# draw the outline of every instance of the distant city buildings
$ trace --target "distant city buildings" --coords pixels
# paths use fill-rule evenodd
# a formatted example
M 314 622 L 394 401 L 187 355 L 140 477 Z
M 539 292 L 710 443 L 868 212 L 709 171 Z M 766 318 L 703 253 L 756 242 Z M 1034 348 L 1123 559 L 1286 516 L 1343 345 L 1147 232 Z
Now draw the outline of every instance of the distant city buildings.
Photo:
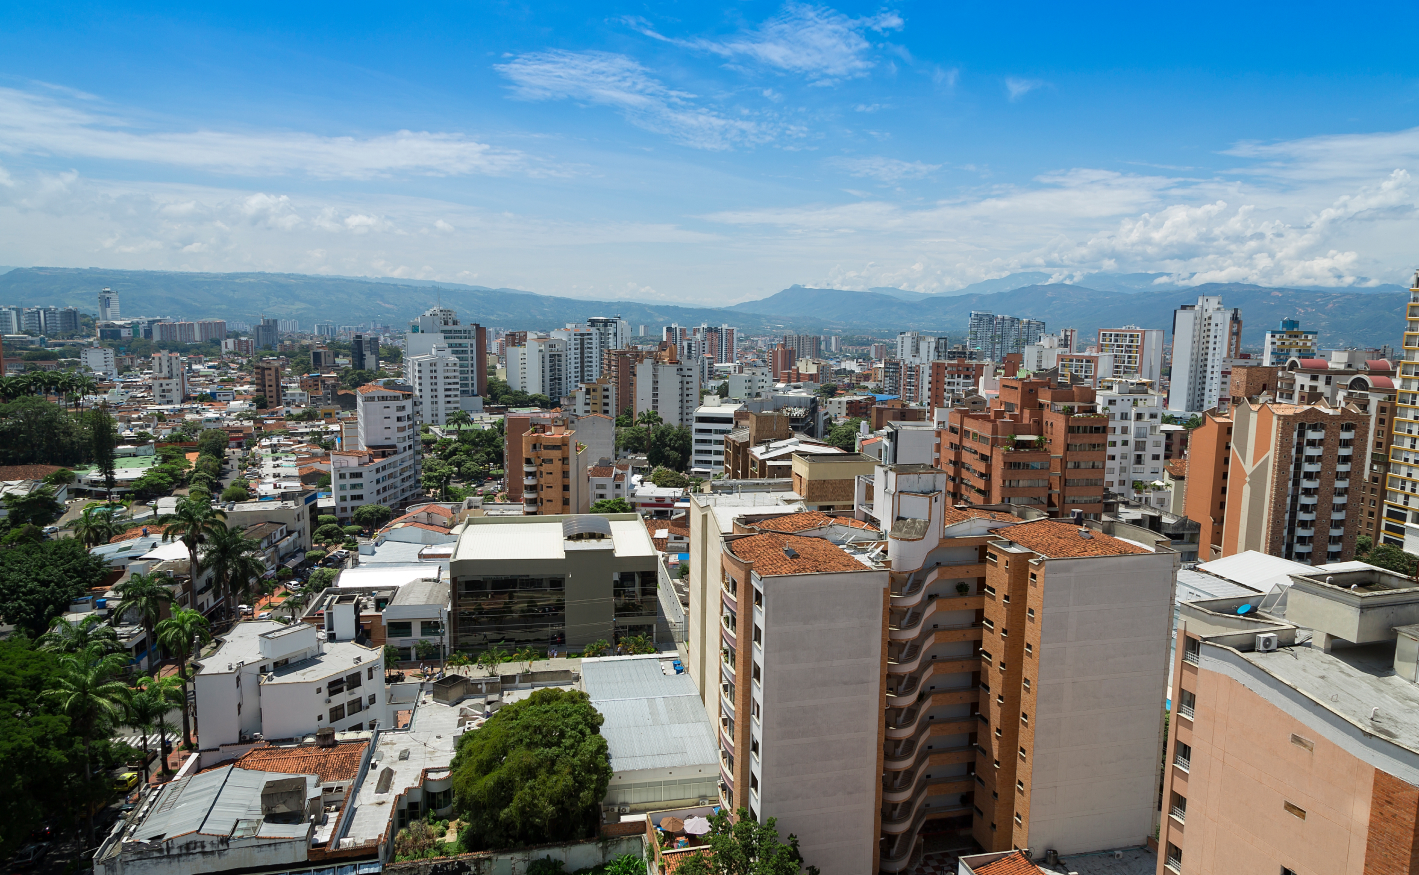
M 1006 355 L 1022 353 L 1025 347 L 1036 342 L 1046 329 L 1044 321 L 1003 315 L 996 315 L 983 311 L 971 311 L 966 345 L 976 358 L 998 362 L 1002 361 Z
M 1200 296 L 1195 304 L 1183 305 L 1174 312 L 1172 358 L 1168 408 L 1179 411 L 1202 412 L 1216 407 L 1224 389 L 1222 374 L 1224 361 L 1240 357 L 1241 351 L 1242 316 L 1239 309 L 1225 309 L 1219 296 Z
M 98 295 L 98 320 L 103 321 L 117 320 L 121 318 L 120 295 L 108 288 L 104 288 Z
M 1301 330 L 1299 321 L 1295 319 L 1282 319 L 1278 328 L 1268 330 L 1265 335 L 1262 359 L 1266 364 L 1275 367 L 1284 367 L 1290 358 L 1315 358 L 1319 356 L 1318 332 L 1313 330 Z
M 1159 385 L 1162 377 L 1162 366 L 1164 335 L 1163 329 L 1144 329 L 1133 325 L 1120 328 L 1100 329 L 1096 349 L 1100 355 L 1112 355 L 1112 373 L 1104 375 L 1123 378 L 1132 376 Z

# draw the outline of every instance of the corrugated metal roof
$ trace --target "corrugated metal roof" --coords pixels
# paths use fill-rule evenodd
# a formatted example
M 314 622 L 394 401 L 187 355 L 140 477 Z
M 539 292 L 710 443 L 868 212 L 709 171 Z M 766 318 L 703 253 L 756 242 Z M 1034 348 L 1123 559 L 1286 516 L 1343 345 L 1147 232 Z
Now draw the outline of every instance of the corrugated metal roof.
M 1216 576 L 1189 569 L 1180 569 L 1177 574 L 1177 584 L 1175 600 L 1179 603 L 1219 598 L 1249 597 L 1257 594 L 1257 590 Z
M 660 658 L 651 657 L 584 659 L 582 665 L 583 683 L 592 703 L 606 718 L 600 732 L 607 740 L 613 771 L 620 772 L 646 769 L 712 766 L 718 761 L 718 749 L 713 727 L 688 674 L 663 674 Z
M 242 831 L 264 838 L 299 838 L 308 834 L 309 823 L 263 823 L 262 790 L 269 781 L 290 779 L 288 774 L 248 770 L 225 766 L 170 783 L 163 791 L 164 795 L 135 833 L 134 839 L 141 841 L 162 841 L 195 832 L 218 836 L 231 836 L 242 820 L 249 823 Z M 306 776 L 307 799 L 319 793 L 316 776 Z

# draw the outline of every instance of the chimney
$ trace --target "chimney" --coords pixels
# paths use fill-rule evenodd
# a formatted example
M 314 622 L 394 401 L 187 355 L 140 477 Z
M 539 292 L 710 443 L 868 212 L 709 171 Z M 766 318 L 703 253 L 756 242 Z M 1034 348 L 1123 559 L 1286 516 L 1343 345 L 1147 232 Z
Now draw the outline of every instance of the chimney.
M 317 748 L 332 748 L 336 746 L 335 733 L 334 729 L 329 727 L 324 727 L 317 730 L 316 737 Z

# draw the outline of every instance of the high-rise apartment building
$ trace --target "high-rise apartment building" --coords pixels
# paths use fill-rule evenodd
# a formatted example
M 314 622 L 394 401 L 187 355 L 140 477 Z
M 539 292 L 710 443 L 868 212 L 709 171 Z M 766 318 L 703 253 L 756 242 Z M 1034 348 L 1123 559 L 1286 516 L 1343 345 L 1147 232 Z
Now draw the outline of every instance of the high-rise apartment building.
M 949 410 L 947 428 L 938 431 L 936 456 L 947 477 L 945 490 L 950 503 L 984 504 L 1009 503 L 1032 506 L 1052 516 L 1067 517 L 1075 510 L 1096 519 L 1103 511 L 1106 468 L 1109 451 L 1110 414 L 1099 410 L 1095 390 L 1086 386 L 1062 387 L 1043 379 L 1000 378 L 998 397 L 985 409 L 962 405 Z
M 634 400 L 634 412 L 637 416 L 643 412 L 652 410 L 659 414 L 664 422 L 670 425 L 690 427 L 700 399 L 700 364 L 680 361 L 672 349 L 654 358 L 641 361 L 635 365 Z
M 152 370 L 151 387 L 154 403 L 160 405 L 174 405 L 181 404 L 188 394 L 186 367 L 178 353 L 158 352 L 152 355 Z
M 116 379 L 118 375 L 116 356 L 112 348 L 104 347 L 89 347 L 81 351 L 81 363 L 96 374 L 108 379 Z
M 1098 353 L 1112 355 L 1112 377 L 1127 377 L 1131 376 L 1158 384 L 1161 379 L 1164 332 L 1160 329 L 1143 329 L 1136 326 L 1126 326 L 1122 328 L 1100 329 L 1096 348 Z
M 797 358 L 794 350 L 786 345 L 781 343 L 768 350 L 767 356 L 770 376 L 776 382 L 784 381 L 796 362 Z
M 606 372 L 607 378 L 612 381 L 614 401 L 618 408 L 617 415 L 635 407 L 635 368 L 638 363 L 653 357 L 653 353 L 646 350 L 624 349 L 611 351 L 605 358 Z
M 590 503 L 588 469 L 599 460 L 587 458 L 592 454 L 589 446 L 579 440 L 571 417 L 555 414 L 546 422 L 534 421 L 523 435 L 521 448 L 522 496 L 525 515 L 586 514 Z
M 416 398 L 409 388 L 371 383 L 356 389 L 356 431 L 345 448 L 331 453 L 332 490 L 335 501 L 335 513 L 343 523 L 348 522 L 357 508 L 366 504 L 381 504 L 397 511 L 422 493 L 418 452 Z
M 1223 362 L 1241 356 L 1242 315 L 1239 309 L 1225 309 L 1220 296 L 1200 296 L 1195 304 L 1184 305 L 1175 311 L 1173 323 L 1173 346 L 1168 406 L 1171 410 L 1201 412 L 1217 407 L 1226 385 L 1222 377 Z
M 260 324 L 253 329 L 255 345 L 257 349 L 276 349 L 279 338 L 278 319 L 262 317 Z
M 54 306 L 43 308 L 42 315 L 43 333 L 47 336 L 69 336 L 79 333 L 79 314 L 77 309 L 72 307 L 59 308 Z
M 708 497 L 692 505 L 690 598 L 689 667 L 720 727 L 722 806 L 746 808 L 754 820 L 776 817 L 780 830 L 797 834 L 805 858 L 826 873 L 907 872 L 922 848 L 923 833 L 971 838 L 990 851 L 1022 847 L 1084 853 L 1135 844 L 1151 832 L 1159 778 L 1174 576 L 1178 563 L 1164 536 L 1116 524 L 1023 518 L 1007 507 L 952 508 L 946 495 L 946 474 L 926 465 L 892 465 L 856 479 L 855 521 L 812 511 L 786 513 L 776 495 L 738 496 L 729 508 Z M 717 546 L 719 567 L 700 569 L 701 552 Z M 720 624 L 693 620 L 718 610 Z
M 442 426 L 449 423 L 449 417 L 455 412 L 463 409 L 460 398 L 461 369 L 459 360 L 443 345 L 435 345 L 430 353 L 410 356 L 405 359 L 404 368 L 405 379 L 412 389 L 417 399 L 418 421 L 423 424 Z
M 1277 329 L 1268 330 L 1265 334 L 1262 361 L 1271 366 L 1284 367 L 1290 358 L 1314 358 L 1319 357 L 1318 332 L 1314 330 L 1302 330 L 1298 319 L 1282 319 Z
M 1401 546 L 1405 543 L 1407 526 L 1413 525 L 1419 534 L 1419 273 L 1415 274 L 1407 306 L 1402 359 L 1397 365 L 1398 379 L 1396 406 L 1391 427 L 1392 435 L 1385 498 L 1383 531 L 1384 543 Z
M 616 385 L 612 377 L 606 376 L 595 381 L 579 384 L 572 394 L 572 406 L 575 413 L 580 416 L 595 414 L 607 416 L 613 419 L 619 415 L 616 398 Z
M 220 342 L 226 338 L 226 322 L 222 320 L 201 320 L 196 323 L 197 327 L 197 338 L 199 342 Z
M 592 317 L 587 319 L 584 326 L 598 333 L 601 339 L 600 344 L 604 361 L 605 355 L 613 350 L 622 349 L 630 343 L 630 324 L 618 315 L 610 317 Z M 568 328 L 579 327 L 568 324 Z M 596 374 L 597 378 L 603 374 Z
M 925 380 L 925 396 L 922 400 L 933 410 L 953 405 L 969 394 L 975 394 L 986 366 L 984 362 L 961 359 L 931 361 Z
M 821 338 L 816 335 L 784 335 L 782 345 L 791 351 L 794 361 L 801 359 L 815 359 L 821 357 Z
M 121 318 L 120 295 L 108 288 L 104 288 L 98 295 L 98 313 L 97 320 L 102 321 L 113 321 Z
M 711 356 L 716 364 L 733 364 L 736 360 L 737 329 L 725 324 L 718 326 L 702 325 L 694 331 L 704 342 L 704 354 Z
M 615 430 L 613 418 L 596 414 L 581 416 L 555 411 L 538 411 L 508 414 L 505 419 L 504 451 L 508 464 L 507 493 L 512 502 L 529 502 L 529 508 L 537 506 L 538 493 L 548 493 L 546 498 L 557 497 L 554 506 L 560 506 L 562 496 L 577 497 L 586 496 L 590 469 L 603 459 L 613 459 L 615 455 Z M 532 431 L 553 435 L 546 441 L 535 441 L 539 448 L 531 453 L 527 452 L 533 446 L 523 439 Z M 582 472 L 581 483 L 573 488 L 569 481 L 576 471 Z M 575 452 L 562 452 L 562 446 L 574 448 Z M 545 513 L 558 513 L 556 509 L 548 509 Z
M 1056 357 L 1055 366 L 1062 377 L 1067 376 L 1074 382 L 1096 388 L 1101 385 L 1102 380 L 1110 377 L 1116 370 L 1112 354 L 1106 353 L 1076 353 L 1060 351 Z
M 599 331 L 586 326 L 571 325 L 564 329 L 555 330 L 550 333 L 551 338 L 563 341 L 565 346 L 564 382 L 560 393 L 548 397 L 558 398 L 571 393 L 577 384 L 597 380 L 603 373 L 603 334 Z
M 255 377 L 255 386 L 257 394 L 266 398 L 265 408 L 270 409 L 284 407 L 284 394 L 282 380 L 282 370 L 280 364 L 274 361 L 264 361 L 256 364 L 254 369 Z
M 1105 470 L 1105 487 L 1138 500 L 1142 497 L 1134 486 L 1140 483 L 1146 491 L 1147 485 L 1162 480 L 1166 458 L 1161 418 L 1166 406 L 1166 397 L 1152 389 L 1152 384 L 1145 379 L 1106 379 L 1102 388 L 1096 394 L 1098 409 L 1109 417 L 1107 466 Z
M 914 331 L 899 332 L 896 341 L 896 358 L 903 363 L 920 364 L 931 362 L 945 358 L 949 344 L 948 337 L 926 336 Z
M 723 402 L 716 396 L 710 395 L 704 399 L 705 403 L 697 408 L 693 414 L 691 469 L 703 472 L 700 476 L 714 475 L 724 472 L 724 436 L 735 428 L 735 411 L 741 408 L 740 404 Z
M 487 392 L 487 358 L 488 350 L 486 327 L 476 323 L 462 324 L 454 310 L 436 307 L 427 311 L 411 323 L 405 338 L 405 355 L 424 355 L 432 353 L 434 346 L 444 346 L 458 360 L 460 369 L 459 395 L 462 409 L 471 412 L 482 411 L 482 398 Z
M 198 335 L 197 322 L 163 322 L 154 326 L 157 341 L 188 343 L 197 343 Z
M 336 334 L 337 327 L 335 323 L 321 322 L 316 322 L 313 327 L 313 333 L 318 337 L 329 337 L 333 338 Z
M 379 367 L 379 341 L 377 335 L 357 333 L 352 336 L 351 347 L 351 367 L 356 370 L 367 371 L 377 371 Z
M 541 394 L 556 402 L 568 393 L 569 385 L 574 387 L 575 383 L 568 383 L 568 366 L 567 341 L 561 339 L 529 337 L 524 346 L 510 347 L 507 354 L 507 380 L 510 388 L 532 394 Z
M 996 315 L 983 311 L 971 311 L 966 348 L 976 353 L 975 358 L 999 362 L 1007 355 L 1022 353 L 1025 347 L 1036 342 L 1046 329 L 1044 321 L 1003 315 Z
M 1157 875 L 1230 875 L 1240 873 L 1401 875 L 1419 871 L 1419 718 L 1416 655 L 1419 651 L 1419 590 L 1411 578 L 1375 567 L 1349 563 L 1316 568 L 1312 575 L 1290 573 L 1271 593 L 1183 602 L 1179 605 L 1170 699 L 1172 704 L 1158 841 Z

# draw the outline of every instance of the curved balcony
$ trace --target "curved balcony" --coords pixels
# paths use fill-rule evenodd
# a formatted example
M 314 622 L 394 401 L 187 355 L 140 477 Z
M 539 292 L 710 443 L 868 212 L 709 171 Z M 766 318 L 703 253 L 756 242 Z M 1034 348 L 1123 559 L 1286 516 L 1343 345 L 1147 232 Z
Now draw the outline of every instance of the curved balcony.
M 910 640 L 921 634 L 923 630 L 930 631 L 930 618 L 941 612 L 982 609 L 984 605 L 984 594 L 972 594 L 961 596 L 944 596 L 930 600 L 925 607 L 908 609 L 901 618 L 889 623 L 889 636 L 891 640 L 898 641 Z
M 722 640 L 731 646 L 737 646 L 737 632 L 722 614 L 721 623 L 721 630 Z
M 721 587 L 721 604 L 724 609 L 737 612 L 737 599 L 732 592 Z
M 736 670 L 733 659 L 725 654 L 721 653 L 721 672 L 731 681 L 736 677 Z
M 733 739 L 729 735 L 727 728 L 722 722 L 718 728 L 718 733 L 721 749 L 726 752 L 732 757 L 735 752 L 735 747 Z
M 734 788 L 734 780 L 732 775 L 726 768 L 724 760 L 721 758 L 719 767 L 721 779 L 731 793 Z
M 736 712 L 734 704 L 729 695 L 721 690 L 720 696 L 721 708 L 723 709 L 722 713 L 725 713 L 732 718 L 736 716 Z
M 527 487 L 535 487 L 538 483 L 538 479 L 534 476 L 529 476 L 524 478 L 523 484 Z
M 921 603 L 929 587 L 943 579 L 968 579 L 972 580 L 985 576 L 985 566 L 982 562 L 962 565 L 939 565 L 912 573 L 901 592 L 891 592 L 890 605 L 893 609 L 911 608 Z
M 898 715 L 887 714 L 885 733 L 888 739 L 902 739 L 915 735 L 921 726 L 936 723 L 923 718 L 923 712 L 933 705 L 968 704 L 979 701 L 981 691 L 976 686 L 958 689 L 930 691 L 929 695 L 909 706 L 902 709 Z M 949 721 L 949 725 L 959 724 L 959 720 Z
M 976 786 L 972 775 L 954 775 L 940 778 L 919 778 L 913 789 L 921 795 L 913 794 L 909 800 L 891 804 L 890 808 L 896 809 L 889 814 L 884 810 L 882 822 L 882 832 L 889 835 L 904 833 L 913 828 L 919 814 L 925 810 L 932 811 L 936 817 L 946 813 L 964 813 L 970 810 L 970 805 L 962 805 L 956 797 L 973 791 Z M 942 796 L 952 799 L 949 803 L 937 797 Z M 933 798 L 938 798 L 935 805 L 928 804 Z M 888 802 L 887 794 L 884 790 L 883 801 Z
M 537 466 L 534 464 L 524 464 L 523 469 L 525 474 L 535 474 L 537 470 Z
M 922 655 L 919 651 L 915 657 L 918 664 L 925 664 L 919 672 L 903 675 L 892 672 L 889 663 L 889 679 L 901 678 L 896 687 L 887 689 L 887 708 L 902 708 L 909 707 L 915 699 L 916 693 L 929 678 L 957 674 L 969 674 L 979 670 L 979 659 L 975 657 L 968 657 L 937 660 L 924 660 Z M 974 685 L 959 685 L 953 689 L 974 689 Z
M 921 743 L 923 739 L 912 738 L 907 740 L 894 751 L 884 754 L 883 766 L 884 770 L 898 772 L 914 768 L 919 760 L 923 759 L 932 765 L 945 765 L 955 763 L 973 762 L 975 758 L 975 748 L 970 745 L 934 749 L 930 746 Z

